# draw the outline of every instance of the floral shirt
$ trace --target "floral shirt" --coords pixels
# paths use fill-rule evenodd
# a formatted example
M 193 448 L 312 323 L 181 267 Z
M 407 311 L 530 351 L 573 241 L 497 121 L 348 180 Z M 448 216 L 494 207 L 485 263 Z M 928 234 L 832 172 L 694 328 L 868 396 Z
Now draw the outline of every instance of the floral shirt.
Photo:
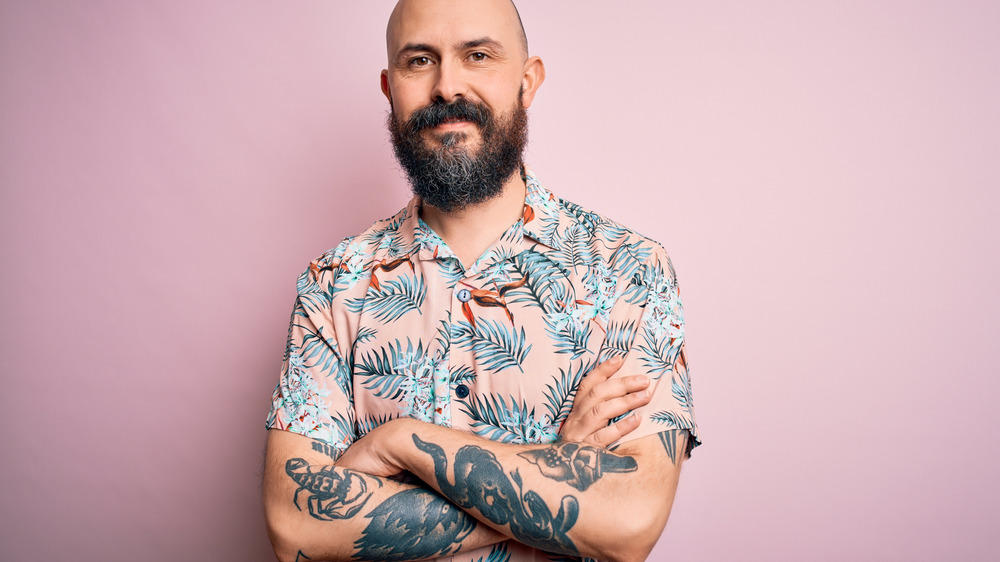
M 298 279 L 298 296 L 291 319 L 284 363 L 266 427 L 292 431 L 327 443 L 340 452 L 376 426 L 396 417 L 407 416 L 509 443 L 546 443 L 554 441 L 572 406 L 579 380 L 603 360 L 623 355 L 622 374 L 648 374 L 654 380 L 652 401 L 638 410 L 640 425 L 623 442 L 674 429 L 688 430 L 692 447 L 699 443 L 684 352 L 684 317 L 673 268 L 662 246 L 620 225 L 549 193 L 527 169 L 524 174 L 527 189 L 523 215 L 470 268 L 465 268 L 440 237 L 419 218 L 420 200 L 415 198 L 395 216 L 379 222 L 312 262 Z M 512 541 L 460 554 L 455 560 L 549 560 L 544 554 Z

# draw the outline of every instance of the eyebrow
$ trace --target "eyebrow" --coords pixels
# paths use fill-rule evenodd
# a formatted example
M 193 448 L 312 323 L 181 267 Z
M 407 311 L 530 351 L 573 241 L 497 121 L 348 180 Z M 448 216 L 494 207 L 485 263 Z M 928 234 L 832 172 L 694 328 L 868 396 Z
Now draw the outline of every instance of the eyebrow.
M 504 50 L 500 42 L 497 41 L 488 37 L 484 37 L 479 39 L 464 42 L 460 44 L 460 49 L 466 49 L 480 47 L 487 47 L 500 53 L 504 53 Z
M 464 50 L 479 47 L 485 47 L 493 50 L 502 55 L 506 53 L 501 43 L 488 37 L 478 38 L 460 43 L 456 46 L 457 50 Z M 420 52 L 438 53 L 438 49 L 426 43 L 408 43 L 399 50 L 395 58 L 397 62 L 404 58 L 409 54 Z

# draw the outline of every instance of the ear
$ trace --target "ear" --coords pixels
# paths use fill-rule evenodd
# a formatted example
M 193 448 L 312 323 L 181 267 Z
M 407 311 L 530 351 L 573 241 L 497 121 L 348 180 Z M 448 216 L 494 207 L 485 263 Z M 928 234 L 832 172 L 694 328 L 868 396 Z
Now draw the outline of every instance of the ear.
M 523 108 L 529 108 L 538 89 L 544 81 L 545 77 L 545 70 L 543 61 L 537 56 L 532 56 L 524 64 L 522 79 L 523 99 Z
M 390 103 L 392 103 L 391 92 L 388 81 L 388 72 L 386 69 L 382 69 L 380 77 L 380 82 L 381 90 L 384 95 Z

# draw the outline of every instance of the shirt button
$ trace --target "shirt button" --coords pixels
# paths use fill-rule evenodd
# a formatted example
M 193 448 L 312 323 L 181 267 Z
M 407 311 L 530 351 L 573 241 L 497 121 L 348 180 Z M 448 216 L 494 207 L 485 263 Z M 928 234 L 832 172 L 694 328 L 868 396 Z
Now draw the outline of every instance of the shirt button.
M 457 297 L 462 303 L 468 302 L 471 298 L 471 292 L 467 289 L 462 289 L 458 290 Z
M 458 398 L 462 399 L 466 398 L 469 394 L 469 388 L 463 384 L 459 384 L 455 389 L 455 393 Z

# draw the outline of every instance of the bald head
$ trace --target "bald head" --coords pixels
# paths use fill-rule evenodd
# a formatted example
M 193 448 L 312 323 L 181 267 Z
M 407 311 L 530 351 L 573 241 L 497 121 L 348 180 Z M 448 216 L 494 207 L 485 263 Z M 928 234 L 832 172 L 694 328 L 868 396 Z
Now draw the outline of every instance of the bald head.
M 459 17 L 458 10 L 467 11 L 471 8 L 482 22 L 490 22 L 501 31 L 506 38 L 512 38 L 511 43 L 519 45 L 522 60 L 528 60 L 528 44 L 522 21 L 513 0 L 399 0 L 390 16 L 386 32 L 387 52 L 390 62 L 404 43 L 401 38 L 405 31 L 411 31 L 414 26 L 429 18 L 443 21 L 450 16 Z M 474 34 L 477 30 L 474 23 L 463 17 L 465 24 L 471 26 L 468 32 Z

